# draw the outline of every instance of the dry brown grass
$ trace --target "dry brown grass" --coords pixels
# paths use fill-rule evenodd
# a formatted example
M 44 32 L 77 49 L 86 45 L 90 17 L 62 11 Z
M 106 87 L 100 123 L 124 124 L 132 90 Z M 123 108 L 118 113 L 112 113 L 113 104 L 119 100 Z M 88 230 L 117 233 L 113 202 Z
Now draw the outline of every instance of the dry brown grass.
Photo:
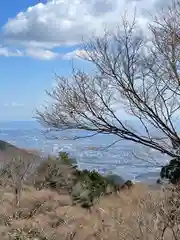
M 11 174 L 10 181 L 5 184 L 1 184 L 0 189 L 0 240 L 26 240 L 31 239 L 38 240 L 97 240 L 101 239 L 122 240 L 146 240 L 167 240 L 171 239 L 176 240 L 180 239 L 180 187 L 163 189 L 157 188 L 151 188 L 144 184 L 135 184 L 131 189 L 124 189 L 117 193 L 112 194 L 108 196 L 101 197 L 92 208 L 88 210 L 76 205 L 72 204 L 70 196 L 59 192 L 46 189 L 38 190 L 30 185 L 25 185 L 24 173 L 32 171 L 32 165 L 27 163 L 29 158 L 34 164 L 34 158 L 23 150 L 8 145 L 9 150 L 7 149 L 3 152 L 1 152 L 0 157 L 5 156 L 7 157 L 0 160 L 6 165 L 10 155 L 16 153 L 23 156 L 7 163 L 8 170 Z M 1 180 L 6 183 L 5 179 L 3 175 Z
M 130 190 L 124 190 L 116 195 L 112 195 L 101 198 L 93 208 L 89 211 L 78 206 L 72 206 L 70 197 L 67 195 L 60 195 L 56 192 L 48 190 L 42 190 L 38 191 L 31 187 L 24 187 L 19 205 L 15 210 L 13 204 L 14 196 L 10 189 L 1 189 L 0 194 L 1 201 L 0 210 L 0 239 L 46 239 L 50 240 L 69 239 L 79 240 L 104 239 L 120 240 L 143 239 L 177 239 L 172 237 L 172 232 L 169 227 L 166 231 L 164 238 L 161 237 L 162 233 L 160 224 L 165 214 L 158 220 L 158 214 L 163 207 L 164 211 L 171 208 L 164 205 L 167 194 L 159 190 L 152 190 L 143 184 L 137 184 Z M 17 213 L 13 219 L 14 210 Z

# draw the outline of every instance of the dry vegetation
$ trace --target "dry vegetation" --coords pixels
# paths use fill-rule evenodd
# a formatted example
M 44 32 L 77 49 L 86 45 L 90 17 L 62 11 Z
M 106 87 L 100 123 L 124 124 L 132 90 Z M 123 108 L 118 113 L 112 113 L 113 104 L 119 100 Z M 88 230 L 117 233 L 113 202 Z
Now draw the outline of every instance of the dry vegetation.
M 73 206 L 68 195 L 61 195 L 54 191 L 43 189 L 39 191 L 32 187 L 27 187 L 23 189 L 20 201 L 18 206 L 14 207 L 14 195 L 11 189 L 5 188 L 1 189 L 0 198 L 1 196 L 0 219 L 0 239 L 59 239 L 75 239 L 79 240 L 92 239 L 173 239 L 179 239 L 179 223 L 178 212 L 175 200 L 180 200 L 175 197 L 172 203 L 168 195 L 171 192 L 170 196 L 173 196 L 171 190 L 162 191 L 152 190 L 148 189 L 144 184 L 137 184 L 130 190 L 122 190 L 122 192 L 101 198 L 89 211 L 78 206 Z M 174 214 L 175 209 L 177 212 Z M 174 194 L 178 194 L 176 191 Z
M 101 197 L 96 200 L 93 206 L 87 209 L 83 208 L 78 204 L 73 204 L 72 199 L 68 191 L 58 191 L 61 187 L 58 180 L 58 189 L 49 188 L 46 184 L 40 189 L 36 188 L 32 181 L 27 182 L 28 172 L 32 178 L 32 167 L 35 165 L 26 163 L 27 159 L 20 157 L 13 160 L 11 165 L 3 163 L 7 166 L 9 176 L 8 181 L 5 173 L 1 175 L 2 183 L 0 187 L 0 239 L 25 240 L 25 239 L 62 240 L 72 239 L 77 240 L 106 239 L 118 240 L 125 239 L 129 240 L 134 239 L 161 239 L 179 239 L 180 235 L 179 218 L 179 207 L 180 191 L 178 187 L 168 187 L 160 189 L 153 189 L 143 184 L 137 183 L 131 188 L 124 189 Z M 60 182 L 64 178 L 68 178 L 68 174 L 61 175 Z M 68 179 L 63 187 L 67 185 Z M 35 163 L 33 158 L 31 163 Z M 44 177 L 44 182 L 48 179 Z M 64 169 L 65 165 L 61 167 Z

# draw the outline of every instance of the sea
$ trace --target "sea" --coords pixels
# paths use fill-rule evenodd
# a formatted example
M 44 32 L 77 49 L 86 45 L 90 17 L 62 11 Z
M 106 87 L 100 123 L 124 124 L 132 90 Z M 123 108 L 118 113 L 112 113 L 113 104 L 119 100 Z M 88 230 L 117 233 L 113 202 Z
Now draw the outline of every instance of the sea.
M 0 139 L 13 144 L 21 148 L 37 150 L 41 153 L 42 156 L 46 156 L 49 154 L 57 155 L 59 152 L 63 151 L 67 152 L 70 156 L 76 160 L 79 169 L 83 169 L 96 170 L 104 174 L 112 173 L 117 174 L 127 180 L 128 179 L 138 182 L 144 182 L 154 184 L 159 177 L 161 166 L 165 164 L 169 161 L 168 157 L 160 154 L 146 147 L 140 146 L 130 141 L 120 140 L 116 137 L 112 135 L 98 135 L 92 136 L 92 134 L 85 131 L 73 130 L 50 132 L 35 121 L 9 121 L 7 122 L 0 122 Z

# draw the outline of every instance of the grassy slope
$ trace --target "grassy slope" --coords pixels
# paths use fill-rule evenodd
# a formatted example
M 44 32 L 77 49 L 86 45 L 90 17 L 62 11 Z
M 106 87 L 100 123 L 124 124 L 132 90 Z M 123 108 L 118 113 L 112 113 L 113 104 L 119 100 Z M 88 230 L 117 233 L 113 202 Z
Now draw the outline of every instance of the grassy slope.
M 0 239 L 4 240 L 7 233 L 12 234 L 14 230 L 18 235 L 26 234 L 20 232 L 23 228 L 26 233 L 31 229 L 38 239 L 58 240 L 60 239 L 64 240 L 69 239 L 79 240 L 96 239 L 110 239 L 115 240 L 128 239 L 148 239 L 148 228 L 152 230 L 151 237 L 150 239 L 154 239 L 155 233 L 154 225 L 147 221 L 157 207 L 155 199 L 159 199 L 160 197 L 159 192 L 155 191 L 149 192 L 148 187 L 142 184 L 137 184 L 132 190 L 124 190 L 118 195 L 113 195 L 101 198 L 93 208 L 89 211 L 78 206 L 72 206 L 69 196 L 65 195 L 60 195 L 55 192 L 48 190 L 44 190 L 38 191 L 31 187 L 29 188 L 25 188 L 21 196 L 20 207 L 16 210 L 17 214 L 19 211 L 19 218 L 11 220 L 10 215 L 11 217 L 14 210 L 13 205 L 13 194 L 9 191 L 5 189 L 1 189 L 1 199 L 2 201 L 0 207 Z M 143 216 L 146 225 L 142 238 L 138 238 L 140 231 L 138 227 L 138 218 Z M 28 239 L 27 235 L 25 238 L 16 238 L 19 239 Z M 170 239 L 168 234 L 166 239 Z M 32 213 L 31 217 L 28 213 Z M 16 239 L 12 237 L 11 239 Z
M 7 186 L 6 188 L 0 188 L 0 240 L 12 239 L 13 240 L 17 239 L 22 240 L 28 239 L 51 240 L 83 240 L 104 239 L 119 240 L 124 239 L 128 240 L 135 239 L 154 239 L 159 230 L 155 229 L 155 222 L 153 218 L 158 208 L 157 202 L 161 199 L 160 191 L 156 189 L 150 189 L 144 184 L 137 184 L 130 190 L 126 189 L 117 194 L 103 197 L 92 207 L 91 212 L 78 206 L 72 206 L 69 195 L 61 195 L 53 191 L 45 189 L 39 191 L 30 186 L 24 186 L 20 200 L 19 207 L 14 207 L 14 195 L 12 189 Z M 34 157 L 39 158 L 39 156 L 25 150 L 16 147 L 10 144 L 0 141 L 0 145 L 5 147 L 0 152 L 0 160 L 20 155 L 26 158 L 30 158 Z M 139 226 L 139 219 L 143 219 L 144 226 L 142 236 L 142 230 Z M 165 239 L 170 239 L 168 231 Z M 12 218 L 14 212 L 17 218 Z M 148 229 L 152 230 L 150 233 Z

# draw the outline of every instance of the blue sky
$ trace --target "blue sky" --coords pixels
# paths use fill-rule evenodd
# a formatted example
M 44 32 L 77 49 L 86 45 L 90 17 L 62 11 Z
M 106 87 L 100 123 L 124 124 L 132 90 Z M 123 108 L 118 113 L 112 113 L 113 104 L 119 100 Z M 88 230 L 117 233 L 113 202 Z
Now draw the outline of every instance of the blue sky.
M 161 0 L 149 0 L 148 2 L 144 0 L 91 0 L 44 0 L 40 1 L 34 0 L 0 0 L 0 121 L 11 120 L 28 120 L 32 119 L 35 109 L 39 107 L 48 98 L 45 94 L 45 89 L 50 90 L 54 82 L 54 73 L 66 76 L 70 74 L 71 68 L 70 61 L 73 59 L 78 67 L 84 67 L 87 71 L 90 69 L 88 64 L 83 61 L 76 58 L 76 53 L 82 54 L 83 50 L 80 45 L 82 38 L 86 40 L 92 35 L 101 36 L 105 26 L 112 30 L 119 22 L 119 15 L 127 9 L 132 13 L 134 6 L 138 8 L 138 14 L 139 22 L 143 25 L 148 21 L 145 12 L 151 10 L 157 5 L 169 1 Z

